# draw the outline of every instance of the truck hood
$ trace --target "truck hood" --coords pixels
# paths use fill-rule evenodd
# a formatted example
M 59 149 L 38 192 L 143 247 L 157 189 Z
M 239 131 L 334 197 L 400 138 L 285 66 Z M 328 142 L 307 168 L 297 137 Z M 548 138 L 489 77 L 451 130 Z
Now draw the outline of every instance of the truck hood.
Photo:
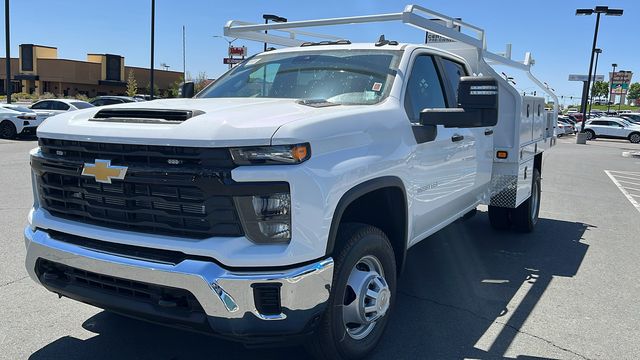
M 209 99 L 172 99 L 122 104 L 75 111 L 50 117 L 37 129 L 38 137 L 85 141 L 157 145 L 222 147 L 226 146 L 269 145 L 272 137 L 278 128 L 287 123 L 317 116 L 353 110 L 354 106 L 333 106 L 320 108 L 299 104 L 297 100 L 291 99 L 223 98 Z M 193 110 L 196 115 L 180 123 L 105 122 L 92 120 L 97 113 L 104 109 L 140 109 Z

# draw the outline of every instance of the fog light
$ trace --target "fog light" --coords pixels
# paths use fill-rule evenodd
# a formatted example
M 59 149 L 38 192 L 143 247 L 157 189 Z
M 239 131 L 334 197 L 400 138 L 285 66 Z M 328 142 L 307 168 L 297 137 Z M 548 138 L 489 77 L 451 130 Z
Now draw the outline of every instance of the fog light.
M 290 195 L 282 193 L 283 194 L 276 194 L 264 196 L 253 196 L 252 201 L 256 216 L 261 217 L 268 217 L 282 215 L 287 215 L 289 211 L 290 207 Z
M 291 224 L 287 223 L 258 222 L 259 226 L 261 232 L 266 236 L 273 239 L 290 239 L 290 225 Z

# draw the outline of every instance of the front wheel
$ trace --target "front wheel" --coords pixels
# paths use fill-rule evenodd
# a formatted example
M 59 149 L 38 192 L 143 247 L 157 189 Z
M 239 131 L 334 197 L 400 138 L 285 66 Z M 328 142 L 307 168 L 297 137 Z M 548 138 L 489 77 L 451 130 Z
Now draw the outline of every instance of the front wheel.
M 594 131 L 590 130 L 586 130 L 584 131 L 586 135 L 586 140 L 592 140 L 596 139 L 596 136 Z
M 333 286 L 326 311 L 316 333 L 306 347 L 319 359 L 359 359 L 371 352 L 380 340 L 389 318 L 396 296 L 396 265 L 393 249 L 387 237 L 382 231 L 375 227 L 361 224 L 342 224 L 337 243 L 342 245 L 335 258 L 335 269 L 333 279 Z
M 629 141 L 632 143 L 640 143 L 640 133 L 633 133 L 629 135 Z

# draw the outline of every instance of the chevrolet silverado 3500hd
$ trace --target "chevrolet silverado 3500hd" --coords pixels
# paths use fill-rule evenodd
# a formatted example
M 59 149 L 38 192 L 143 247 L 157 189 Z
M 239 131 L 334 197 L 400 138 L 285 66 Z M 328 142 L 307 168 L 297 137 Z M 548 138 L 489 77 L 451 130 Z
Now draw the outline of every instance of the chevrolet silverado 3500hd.
M 24 233 L 27 250 L 26 266 L 31 277 L 53 293 L 126 315 L 255 343 L 281 341 L 292 336 L 313 334 L 306 343 L 317 358 L 356 359 L 369 353 L 380 339 L 396 299 L 396 287 L 407 249 L 483 204 L 489 205 L 489 219 L 494 228 L 532 231 L 538 219 L 543 151 L 553 145 L 557 109 L 547 113 L 543 98 L 523 97 L 490 66 L 496 63 L 523 71 L 558 103 L 556 97 L 529 72 L 533 61 L 529 53 L 523 62 L 487 51 L 483 29 L 412 4 L 399 13 L 257 25 L 233 20 L 225 26 L 225 35 L 285 46 L 248 58 L 191 99 L 160 100 L 76 111 L 51 118 L 38 128 L 39 146 L 31 152 L 34 202 Z M 396 20 L 429 32 L 433 44 L 406 44 L 381 38 L 376 43 L 358 44 L 336 37 L 299 31 L 305 27 L 378 22 Z M 324 39 L 318 42 L 302 41 L 299 36 Z

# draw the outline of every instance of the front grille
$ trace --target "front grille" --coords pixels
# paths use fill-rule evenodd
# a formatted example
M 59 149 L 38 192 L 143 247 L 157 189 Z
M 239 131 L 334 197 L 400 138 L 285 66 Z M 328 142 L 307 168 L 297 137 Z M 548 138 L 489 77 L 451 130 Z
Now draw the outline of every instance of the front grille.
M 55 216 L 72 220 L 120 229 L 175 236 L 198 238 L 217 236 L 234 237 L 243 235 L 243 229 L 235 207 L 233 196 L 237 193 L 267 191 L 256 189 L 249 184 L 234 183 L 229 173 L 233 167 L 228 149 L 219 149 L 113 144 L 47 139 L 40 139 L 42 156 L 32 156 L 32 166 L 37 176 L 41 206 Z M 113 180 L 111 184 L 96 182 L 94 178 L 81 175 L 84 162 L 94 163 L 96 159 L 108 159 L 112 165 L 129 166 L 124 180 Z M 179 160 L 178 164 L 171 165 L 166 162 L 170 159 Z M 262 185 L 269 188 L 269 182 Z
M 44 259 L 38 259 L 35 270 L 38 277 L 44 285 L 65 292 L 69 286 L 88 290 L 92 298 L 99 301 L 101 297 L 97 294 L 104 294 L 139 303 L 147 303 L 163 312 L 185 316 L 190 313 L 204 314 L 204 310 L 193 294 L 186 290 L 141 282 L 87 271 Z M 99 306 L 104 304 L 96 304 Z

